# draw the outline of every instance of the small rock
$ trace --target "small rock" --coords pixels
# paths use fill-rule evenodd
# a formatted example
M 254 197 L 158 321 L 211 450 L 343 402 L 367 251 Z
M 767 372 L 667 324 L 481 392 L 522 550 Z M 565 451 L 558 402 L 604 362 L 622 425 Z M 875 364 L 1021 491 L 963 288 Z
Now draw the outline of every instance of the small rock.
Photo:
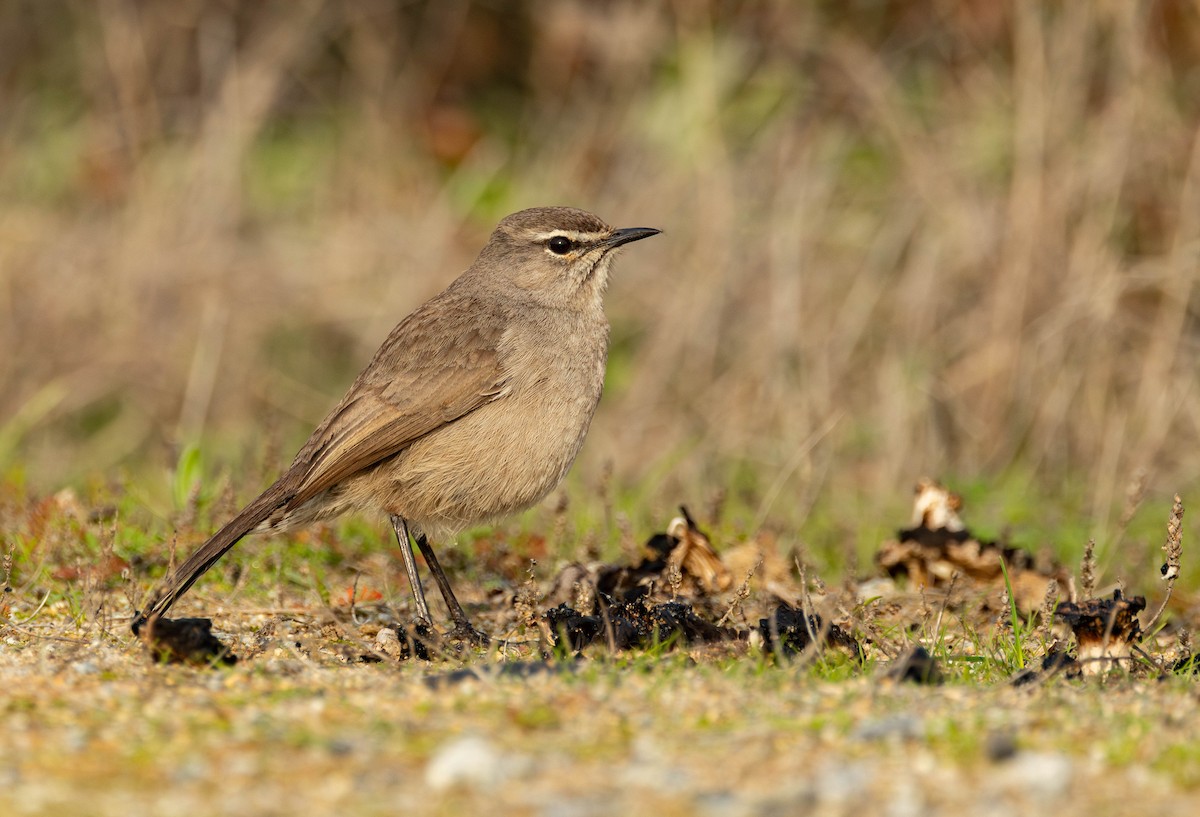
M 356 748 L 355 743 L 349 740 L 341 738 L 331 740 L 327 747 L 330 754 L 335 757 L 344 757 L 353 753 Z
M 443 745 L 431 758 L 426 769 L 426 783 L 435 790 L 444 790 L 457 786 L 464 786 L 484 788 L 495 786 L 517 773 L 527 764 L 523 758 L 506 756 L 493 743 L 479 736 L 466 736 L 451 741 Z
M 826 763 L 814 777 L 815 793 L 816 800 L 819 804 L 834 805 L 846 805 L 863 799 L 876 775 L 876 771 L 873 765 L 860 762 Z
M 304 663 L 298 660 L 287 658 L 272 658 L 264 662 L 264 670 L 269 675 L 289 676 L 296 675 L 304 671 L 305 667 Z
M 213 773 L 211 766 L 200 757 L 192 757 L 184 760 L 170 770 L 169 778 L 173 783 L 182 784 L 187 784 L 208 779 Z
M 405 657 L 406 650 L 400 640 L 397 631 L 391 628 L 384 627 L 380 629 L 376 636 L 376 649 L 383 654 L 395 660 L 400 660 Z
M 755 814 L 754 805 L 730 791 L 720 791 L 701 794 L 697 797 L 693 805 L 696 814 L 700 817 L 751 817 Z
M 912 779 L 902 777 L 894 781 L 894 788 L 889 794 L 884 813 L 887 817 L 920 817 L 931 812 L 920 788 Z
M 984 743 L 984 751 L 988 759 L 994 762 L 1007 761 L 1016 756 L 1018 748 L 1015 736 L 1011 733 L 1006 731 L 997 731 L 987 734 Z
M 610 800 L 594 796 L 589 797 L 570 797 L 561 799 L 537 800 L 539 817 L 604 817 L 611 814 L 613 806 Z
M 1010 790 L 1025 791 L 1032 799 L 1049 799 L 1064 796 L 1068 792 L 1073 769 L 1071 759 L 1064 754 L 1037 752 L 1026 752 L 1018 754 L 1002 767 L 1003 773 L 999 777 L 1000 784 Z
M 886 739 L 911 740 L 923 738 L 925 731 L 923 723 L 917 716 L 909 714 L 900 714 L 866 721 L 859 724 L 852 732 L 852 738 L 863 741 L 876 741 Z

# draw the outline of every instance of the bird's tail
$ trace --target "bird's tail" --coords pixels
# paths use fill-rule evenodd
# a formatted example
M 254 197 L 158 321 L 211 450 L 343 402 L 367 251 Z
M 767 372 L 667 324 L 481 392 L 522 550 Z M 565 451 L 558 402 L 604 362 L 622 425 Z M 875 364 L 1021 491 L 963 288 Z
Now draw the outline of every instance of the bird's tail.
M 249 504 L 210 538 L 176 569 L 150 598 L 142 611 L 134 611 L 132 630 L 136 635 L 149 618 L 164 615 L 178 598 L 186 592 L 198 578 L 208 570 L 229 550 L 245 536 L 253 531 L 290 498 L 289 475 L 283 477 Z

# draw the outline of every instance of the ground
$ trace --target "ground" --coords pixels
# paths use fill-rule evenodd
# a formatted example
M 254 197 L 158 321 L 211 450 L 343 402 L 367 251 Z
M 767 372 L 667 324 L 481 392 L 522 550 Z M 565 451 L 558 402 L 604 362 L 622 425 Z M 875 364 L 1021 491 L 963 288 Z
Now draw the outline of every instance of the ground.
M 398 564 L 372 571 L 328 565 L 314 584 L 313 554 L 289 576 L 268 560 L 233 559 L 202 580 L 171 615 L 210 616 L 214 634 L 238 662 L 160 663 L 128 629 L 134 569 L 103 534 L 112 522 L 78 522 L 81 508 L 61 498 L 27 503 L 22 526 L 41 525 L 46 547 L 11 554 L 0 669 L 4 690 L 0 802 L 13 814 L 219 814 L 393 813 L 405 803 L 431 814 L 496 812 L 554 815 L 645 814 L 757 814 L 1016 815 L 1047 810 L 1061 814 L 1194 813 L 1200 785 L 1199 714 L 1191 672 L 1174 665 L 1187 643 L 1178 619 L 1143 641 L 1138 659 L 1087 671 L 1037 671 L 1047 652 L 1078 653 L 1070 628 L 1004 606 L 1003 586 L 956 576 L 953 585 L 917 592 L 876 566 L 836 589 L 779 558 L 753 558 L 749 579 L 719 582 L 711 576 L 746 563 L 755 547 L 715 542 L 681 516 L 637 552 L 588 566 L 567 560 L 554 570 L 506 552 L 504 526 L 474 543 L 475 566 L 455 583 L 474 620 L 492 639 L 487 647 L 435 641 L 424 660 L 399 649 L 413 623 Z M 647 610 L 672 602 L 711 626 L 692 635 L 656 631 L 616 650 L 603 633 L 573 647 L 545 626 L 551 604 L 593 610 L 586 586 L 627 594 Z M 771 611 L 791 610 L 788 600 L 813 611 L 819 650 L 801 626 L 797 651 L 769 624 Z M 108 574 L 58 565 L 74 539 Z M 934 671 L 902 671 L 915 646 L 928 649 Z M 672 557 L 709 548 L 711 560 L 686 560 L 672 579 Z M 276 549 L 280 558 L 305 559 L 304 538 Z M 544 546 L 513 531 L 510 550 Z M 345 587 L 315 601 L 312 586 Z M 697 563 L 712 570 L 707 591 Z M 451 550 L 451 566 L 467 560 Z
M 115 639 L 79 644 L 47 641 L 14 649 L 11 636 L 1 672 L 6 690 L 2 802 L 10 814 L 224 814 L 393 813 L 402 803 L 429 813 L 627 814 L 873 814 L 1020 815 L 1035 809 L 1059 814 L 1194 813 L 1200 762 L 1193 739 L 1200 725 L 1193 683 L 1114 680 L 1107 683 L 1057 683 L 1029 688 L 925 687 L 888 682 L 874 675 L 838 681 L 813 677 L 807 670 L 728 661 L 694 663 L 681 655 L 553 664 L 525 678 L 497 675 L 498 664 L 479 662 L 472 677 L 449 682 L 447 664 L 347 665 L 278 646 L 260 660 L 222 671 L 151 665 L 136 645 Z

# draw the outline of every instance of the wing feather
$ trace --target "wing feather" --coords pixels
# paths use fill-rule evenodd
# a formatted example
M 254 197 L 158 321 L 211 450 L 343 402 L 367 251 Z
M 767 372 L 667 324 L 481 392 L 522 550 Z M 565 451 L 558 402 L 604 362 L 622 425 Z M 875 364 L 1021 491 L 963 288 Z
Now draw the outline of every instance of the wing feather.
M 371 467 L 399 453 L 420 438 L 456 420 L 502 395 L 506 379 L 499 350 L 505 319 L 479 300 L 442 297 L 426 304 L 403 321 L 392 332 L 338 406 L 325 419 L 299 453 L 291 469 L 303 475 L 288 506 L 294 508 L 350 476 Z

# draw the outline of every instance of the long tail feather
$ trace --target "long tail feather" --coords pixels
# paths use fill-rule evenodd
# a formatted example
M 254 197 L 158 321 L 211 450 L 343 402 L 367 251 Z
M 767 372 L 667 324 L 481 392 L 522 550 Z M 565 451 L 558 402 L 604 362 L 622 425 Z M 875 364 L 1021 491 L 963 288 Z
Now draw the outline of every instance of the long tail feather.
M 178 567 L 150 599 L 143 612 L 135 612 L 132 627 L 135 635 L 148 619 L 165 614 L 184 593 L 229 550 L 289 500 L 291 494 L 289 474 L 284 476 L 254 500 L 220 529 Z

